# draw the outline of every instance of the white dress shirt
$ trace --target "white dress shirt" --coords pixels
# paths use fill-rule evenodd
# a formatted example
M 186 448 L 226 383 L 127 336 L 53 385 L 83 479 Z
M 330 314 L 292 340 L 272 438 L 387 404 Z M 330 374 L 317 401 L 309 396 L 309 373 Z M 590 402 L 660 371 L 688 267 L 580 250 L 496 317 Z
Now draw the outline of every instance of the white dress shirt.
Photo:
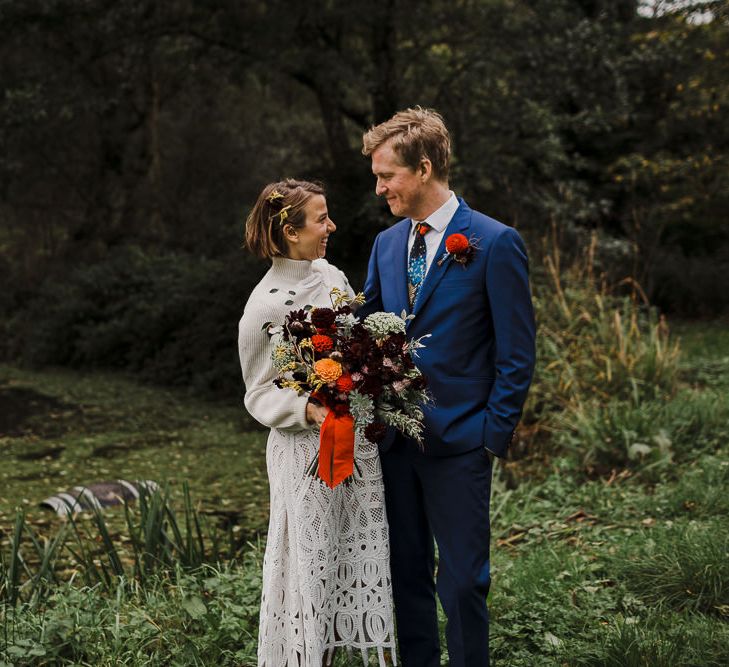
M 427 274 L 433 261 L 446 229 L 449 223 L 459 206 L 459 203 L 454 193 L 450 190 L 450 197 L 444 204 L 424 220 L 420 221 L 412 220 L 408 243 L 408 258 L 414 243 L 416 231 L 416 227 L 419 222 L 427 223 L 431 228 L 424 236 L 426 247 L 426 262 L 425 273 Z

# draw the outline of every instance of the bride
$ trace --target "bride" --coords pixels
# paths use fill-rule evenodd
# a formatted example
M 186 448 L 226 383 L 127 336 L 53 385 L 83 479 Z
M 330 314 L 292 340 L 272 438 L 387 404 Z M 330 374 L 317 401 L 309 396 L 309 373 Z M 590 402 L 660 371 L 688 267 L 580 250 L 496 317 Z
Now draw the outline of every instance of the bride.
M 245 407 L 256 420 L 270 428 L 266 454 L 270 494 L 270 518 L 264 562 L 258 649 L 258 667 L 318 667 L 331 659 L 336 646 L 359 651 L 365 665 L 372 650 L 378 657 L 380 667 L 386 666 L 386 651 L 395 659 L 388 533 L 380 464 L 377 447 L 358 435 L 355 442 L 356 471 L 352 483 L 329 488 L 307 471 L 319 448 L 319 428 L 328 410 L 313 399 L 273 385 L 275 374 L 268 335 L 262 327 L 266 322 L 281 323 L 290 310 L 331 306 L 329 294 L 334 286 L 353 294 L 344 274 L 325 260 L 328 237 L 337 229 L 328 214 L 324 190 L 317 184 L 289 179 L 265 186 L 246 221 L 246 245 L 253 254 L 271 260 L 272 266 L 251 293 L 239 325 L 239 353 L 246 390 Z

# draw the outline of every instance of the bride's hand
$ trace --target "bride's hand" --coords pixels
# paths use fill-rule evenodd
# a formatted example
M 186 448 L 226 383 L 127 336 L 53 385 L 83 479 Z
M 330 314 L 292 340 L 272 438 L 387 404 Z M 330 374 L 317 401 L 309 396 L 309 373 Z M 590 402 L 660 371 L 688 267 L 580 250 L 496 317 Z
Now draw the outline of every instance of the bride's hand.
M 306 406 L 306 418 L 309 423 L 320 427 L 324 421 L 329 411 L 329 409 L 317 402 L 309 400 Z

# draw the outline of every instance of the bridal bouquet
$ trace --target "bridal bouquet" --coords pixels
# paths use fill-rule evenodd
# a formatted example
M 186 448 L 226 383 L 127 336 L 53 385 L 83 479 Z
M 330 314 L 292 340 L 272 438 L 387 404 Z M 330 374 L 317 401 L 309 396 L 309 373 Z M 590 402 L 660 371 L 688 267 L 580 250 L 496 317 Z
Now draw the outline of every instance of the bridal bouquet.
M 407 340 L 405 333 L 406 320 L 394 314 L 381 312 L 373 313 L 361 321 L 354 315 L 352 306 L 363 302 L 362 294 L 352 298 L 336 288 L 331 292 L 332 308 L 306 308 L 289 312 L 282 324 L 266 323 L 263 328 L 268 331 L 273 343 L 272 360 L 278 374 L 274 382 L 280 389 L 291 389 L 300 394 L 309 394 L 328 408 L 329 412 L 321 428 L 319 456 L 312 466 L 327 485 L 333 488 L 354 473 L 354 434 L 358 432 L 371 442 L 378 444 L 383 438 L 389 425 L 421 444 L 424 418 L 421 406 L 428 401 L 425 378 L 414 364 L 413 357 L 423 345 L 420 339 Z

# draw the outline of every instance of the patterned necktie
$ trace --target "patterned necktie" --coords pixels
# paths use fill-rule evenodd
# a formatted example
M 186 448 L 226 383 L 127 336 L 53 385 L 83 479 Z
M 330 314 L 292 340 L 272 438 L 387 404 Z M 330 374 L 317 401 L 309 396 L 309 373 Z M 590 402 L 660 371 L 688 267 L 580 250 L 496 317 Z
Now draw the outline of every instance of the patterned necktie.
M 432 228 L 427 223 L 421 222 L 416 225 L 415 239 L 411 249 L 408 261 L 408 296 L 411 309 L 414 305 L 420 287 L 424 279 L 426 271 L 426 251 L 425 234 Z

